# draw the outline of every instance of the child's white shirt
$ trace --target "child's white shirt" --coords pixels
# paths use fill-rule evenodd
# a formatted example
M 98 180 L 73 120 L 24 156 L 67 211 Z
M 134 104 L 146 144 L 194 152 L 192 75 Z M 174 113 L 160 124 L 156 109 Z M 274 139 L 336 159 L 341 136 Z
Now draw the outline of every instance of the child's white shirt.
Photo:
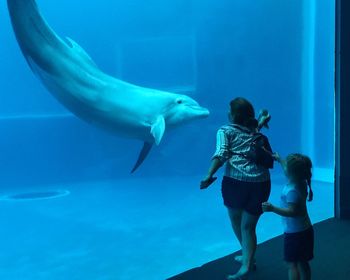
M 306 209 L 306 196 L 303 196 L 293 185 L 287 184 L 282 191 L 281 200 L 281 204 L 280 202 L 282 208 L 288 208 L 290 202 L 291 203 L 296 204 L 298 208 L 304 208 L 305 210 L 303 214 L 299 216 L 295 217 L 282 217 L 282 221 L 285 233 L 292 233 L 301 232 L 306 230 L 312 226 L 309 216 Z

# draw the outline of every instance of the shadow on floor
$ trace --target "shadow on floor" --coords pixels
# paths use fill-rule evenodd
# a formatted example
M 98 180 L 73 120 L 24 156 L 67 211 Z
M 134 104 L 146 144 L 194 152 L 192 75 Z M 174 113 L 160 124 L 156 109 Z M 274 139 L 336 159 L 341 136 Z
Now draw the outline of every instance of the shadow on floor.
M 350 221 L 345 221 L 334 219 L 329 219 L 315 225 L 315 258 L 312 262 L 313 279 L 322 280 L 330 279 L 335 280 L 343 280 L 350 279 Z M 286 269 L 282 259 L 283 238 L 280 236 L 259 245 L 256 256 L 257 260 L 257 271 L 253 273 L 249 279 L 254 280 L 276 280 L 287 279 Z M 234 272 L 239 269 L 239 265 L 234 262 L 234 255 L 240 252 L 222 258 L 168 279 L 169 280 L 221 280 L 225 279 L 226 275 Z

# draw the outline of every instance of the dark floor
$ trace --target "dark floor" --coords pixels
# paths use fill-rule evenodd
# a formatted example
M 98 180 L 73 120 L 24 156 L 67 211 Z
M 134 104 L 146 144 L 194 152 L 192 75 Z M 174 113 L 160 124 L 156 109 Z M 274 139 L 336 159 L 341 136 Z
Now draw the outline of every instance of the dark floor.
M 336 280 L 346 280 L 350 279 L 350 221 L 342 221 L 334 219 L 330 219 L 315 225 L 315 259 L 311 262 L 313 275 L 312 279 L 319 280 L 327 279 Z M 282 252 L 283 240 L 281 236 L 259 245 L 256 256 L 257 260 L 257 271 L 253 273 L 249 279 L 254 280 L 263 280 L 274 279 L 278 280 L 287 279 L 286 269 L 282 261 Z M 239 266 L 233 259 L 233 255 L 230 255 L 186 272 L 177 276 L 171 278 L 168 280 L 224 280 L 225 276 L 238 270 Z

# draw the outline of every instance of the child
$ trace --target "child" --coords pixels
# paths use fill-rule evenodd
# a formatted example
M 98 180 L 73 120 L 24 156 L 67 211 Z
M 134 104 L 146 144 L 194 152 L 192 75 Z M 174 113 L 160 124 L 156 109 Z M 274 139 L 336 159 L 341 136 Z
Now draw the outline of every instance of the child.
M 217 148 L 212 160 L 207 176 L 201 181 L 201 189 L 207 188 L 215 181 L 216 177 L 213 177 L 217 170 L 225 164 L 225 175 L 222 182 L 222 194 L 225 206 L 227 207 L 229 216 L 234 232 L 242 247 L 242 257 L 236 260 L 241 261 L 241 268 L 236 274 L 228 276 L 229 280 L 246 278 L 249 273 L 254 267 L 253 260 L 256 248 L 256 226 L 262 213 L 261 203 L 267 200 L 270 194 L 270 174 L 269 169 L 273 167 L 274 160 L 272 156 L 272 151 L 267 137 L 258 132 L 262 127 L 267 125 L 271 117 L 267 111 L 262 111 L 258 120 L 255 119 L 255 113 L 252 104 L 247 100 L 243 98 L 236 98 L 230 102 L 229 117 L 231 123 L 220 128 L 217 134 Z
M 281 199 L 281 207 L 275 206 L 268 202 L 262 203 L 262 208 L 264 212 L 273 212 L 281 216 L 284 224 L 284 258 L 288 266 L 288 275 L 290 280 L 307 280 L 311 279 L 311 270 L 308 262 L 313 259 L 314 235 L 313 228 L 307 210 L 306 201 L 308 196 L 310 202 L 313 198 L 313 193 L 311 188 L 312 166 L 311 160 L 306 156 L 299 154 L 292 154 L 288 156 L 286 160 L 282 160 L 277 153 L 274 158 L 281 163 L 289 182 L 283 189 Z

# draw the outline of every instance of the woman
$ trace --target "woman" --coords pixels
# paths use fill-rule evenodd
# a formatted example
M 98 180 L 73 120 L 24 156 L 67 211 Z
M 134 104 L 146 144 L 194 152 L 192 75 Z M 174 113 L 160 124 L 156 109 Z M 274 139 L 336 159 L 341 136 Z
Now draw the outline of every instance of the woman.
M 252 104 L 247 100 L 243 98 L 236 98 L 230 102 L 229 118 L 231 123 L 220 128 L 217 133 L 217 148 L 207 175 L 201 182 L 201 189 L 205 189 L 217 179 L 213 176 L 220 167 L 226 165 L 224 176 L 222 183 L 222 194 L 225 206 L 227 207 L 229 216 L 234 232 L 242 247 L 242 257 L 236 258 L 236 260 L 242 263 L 240 270 L 236 274 L 228 276 L 228 279 L 243 279 L 248 275 L 254 265 L 253 260 L 257 244 L 256 233 L 256 225 L 262 213 L 262 203 L 268 200 L 271 188 L 270 175 L 269 168 L 273 168 L 273 162 L 272 151 L 267 137 L 258 132 L 263 126 L 267 126 L 270 116 L 266 110 L 262 113 L 258 122 L 255 118 L 255 113 Z

